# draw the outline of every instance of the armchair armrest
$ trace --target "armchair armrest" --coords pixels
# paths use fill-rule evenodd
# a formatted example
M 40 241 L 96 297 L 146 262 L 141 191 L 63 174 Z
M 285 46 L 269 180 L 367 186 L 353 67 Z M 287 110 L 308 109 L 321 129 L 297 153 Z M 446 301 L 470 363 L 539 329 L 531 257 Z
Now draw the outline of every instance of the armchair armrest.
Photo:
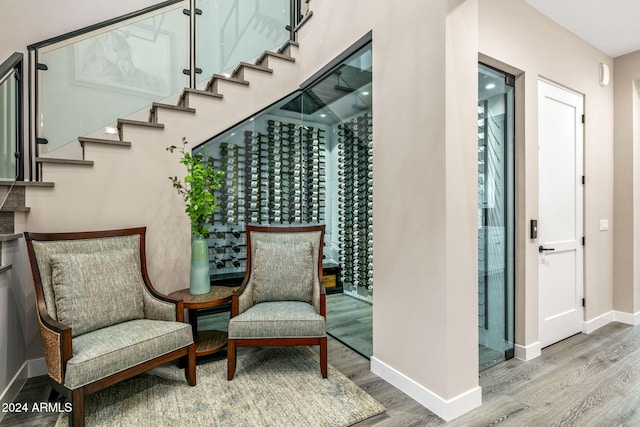
M 320 293 L 319 298 L 320 296 L 319 303 L 319 314 L 326 318 L 326 290 L 324 286 L 322 281 L 320 281 Z
M 60 384 L 63 384 L 65 375 L 67 361 L 72 358 L 72 328 L 53 319 L 47 312 L 45 307 L 38 307 L 37 316 L 47 369 L 50 377 Z
M 146 287 L 147 292 L 144 293 L 144 312 L 145 318 L 155 320 L 162 320 L 182 322 L 184 321 L 184 304 L 183 300 L 156 293 L 150 293 Z
M 240 287 L 232 294 L 231 307 L 231 312 L 230 317 L 232 318 L 240 314 L 241 314 L 240 309 L 240 297 L 244 292 L 249 285 L 249 280 L 246 275 Z

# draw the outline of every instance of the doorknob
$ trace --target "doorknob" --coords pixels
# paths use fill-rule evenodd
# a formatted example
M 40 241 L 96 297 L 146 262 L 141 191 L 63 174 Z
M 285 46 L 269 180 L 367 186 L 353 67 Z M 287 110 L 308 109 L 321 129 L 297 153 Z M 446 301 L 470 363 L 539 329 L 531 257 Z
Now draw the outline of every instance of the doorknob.
M 541 244 L 538 249 L 539 253 L 542 253 L 546 251 L 553 251 L 556 249 L 552 248 L 544 248 Z

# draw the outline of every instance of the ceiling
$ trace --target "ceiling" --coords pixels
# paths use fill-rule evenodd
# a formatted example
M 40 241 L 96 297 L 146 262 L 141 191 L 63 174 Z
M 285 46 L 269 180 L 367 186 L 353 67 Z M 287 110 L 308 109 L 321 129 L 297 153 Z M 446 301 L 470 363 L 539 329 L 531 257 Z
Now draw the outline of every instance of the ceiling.
M 638 31 L 638 21 L 640 17 L 640 1 L 636 0 L 524 0 L 529 4 L 551 19 L 610 56 L 615 57 L 629 53 L 640 49 L 640 31 Z

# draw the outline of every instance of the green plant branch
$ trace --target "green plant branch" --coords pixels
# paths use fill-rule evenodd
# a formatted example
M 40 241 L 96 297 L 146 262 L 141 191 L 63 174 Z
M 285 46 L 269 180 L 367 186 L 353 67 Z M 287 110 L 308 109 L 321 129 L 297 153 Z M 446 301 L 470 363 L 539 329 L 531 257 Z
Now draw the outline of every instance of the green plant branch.
M 181 148 L 173 145 L 165 149 L 171 153 L 178 151 L 181 155 L 179 162 L 186 167 L 186 174 L 182 180 L 176 176 L 169 177 L 174 188 L 183 199 L 186 206 L 185 210 L 191 221 L 192 234 L 196 237 L 208 237 L 209 232 L 206 224 L 220 207 L 217 203 L 217 199 L 214 193 L 221 188 L 222 182 L 225 175 L 223 171 L 216 171 L 213 166 L 213 159 L 205 154 L 193 154 L 185 149 L 188 142 L 183 136 Z

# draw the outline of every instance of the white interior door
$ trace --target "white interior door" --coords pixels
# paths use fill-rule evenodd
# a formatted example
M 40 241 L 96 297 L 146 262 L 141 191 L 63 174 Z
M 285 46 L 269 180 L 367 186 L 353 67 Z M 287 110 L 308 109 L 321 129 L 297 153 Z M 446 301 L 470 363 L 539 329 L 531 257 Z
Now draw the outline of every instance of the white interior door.
M 538 84 L 539 96 L 539 214 L 538 230 L 539 266 L 540 342 L 545 347 L 582 331 L 583 313 L 582 301 L 583 295 L 583 187 L 582 183 L 583 169 L 583 96 L 541 80 Z

